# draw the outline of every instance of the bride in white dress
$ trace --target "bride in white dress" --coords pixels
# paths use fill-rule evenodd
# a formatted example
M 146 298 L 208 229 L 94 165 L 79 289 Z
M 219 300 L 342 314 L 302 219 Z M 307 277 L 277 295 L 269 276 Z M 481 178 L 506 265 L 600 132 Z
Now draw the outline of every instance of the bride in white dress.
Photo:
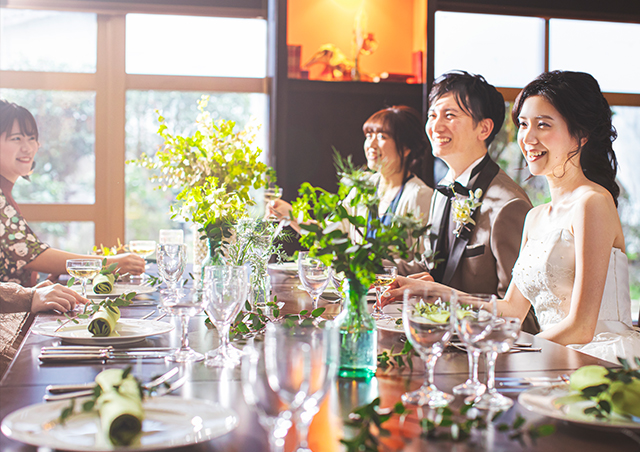
M 617 357 L 632 358 L 640 355 L 640 334 L 632 329 L 630 305 L 628 269 L 623 232 L 616 207 L 620 190 L 615 181 L 617 161 L 611 145 L 617 134 L 611 123 L 611 111 L 595 79 L 587 73 L 554 71 L 542 74 L 524 88 L 515 101 L 511 116 L 518 128 L 518 142 L 533 176 L 546 176 L 551 196 L 551 202 L 533 208 L 526 218 L 519 257 L 513 271 L 513 278 L 504 299 L 497 302 L 500 315 L 524 319 L 530 306 L 534 307 L 542 329 L 539 336 L 611 362 L 617 362 Z M 399 278 L 397 282 L 399 289 L 389 290 L 390 299 L 397 298 L 407 286 L 436 283 Z

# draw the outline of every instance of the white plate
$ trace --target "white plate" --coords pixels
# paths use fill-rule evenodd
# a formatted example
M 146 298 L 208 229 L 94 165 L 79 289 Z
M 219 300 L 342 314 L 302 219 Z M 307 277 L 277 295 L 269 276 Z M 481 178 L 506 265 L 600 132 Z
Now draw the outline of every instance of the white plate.
M 59 338 L 68 343 L 80 345 L 112 346 L 128 344 L 140 341 L 150 336 L 168 333 L 173 330 L 174 326 L 166 322 L 150 320 L 132 319 L 119 319 L 115 330 L 116 334 L 106 337 L 95 337 L 86 329 L 90 319 L 82 319 L 78 325 L 71 322 L 64 326 L 58 331 L 54 331 L 61 326 L 57 321 L 48 322 L 35 325 L 32 329 L 33 333 Z
M 564 421 L 585 425 L 592 427 L 617 428 L 623 428 L 640 429 L 640 423 L 615 414 L 613 414 L 611 419 L 599 420 L 592 416 L 584 415 L 583 409 L 595 405 L 591 402 L 587 401 L 570 404 L 564 404 L 558 401 L 559 398 L 566 396 L 570 393 L 568 384 L 564 383 L 546 387 L 537 387 L 525 391 L 518 396 L 518 402 L 527 409 L 538 414 Z
M 204 400 L 188 399 L 172 396 L 166 396 L 148 399 L 143 402 L 145 413 L 140 444 L 123 447 L 113 446 L 102 436 L 98 412 L 83 413 L 70 417 L 64 425 L 58 424 L 57 420 L 63 408 L 69 405 L 69 401 L 51 402 L 32 405 L 15 411 L 4 418 L 1 427 L 2 432 L 11 439 L 32 445 L 74 451 L 143 451 L 185 446 L 202 442 L 225 434 L 237 427 L 238 421 L 237 414 L 230 409 Z
M 298 266 L 296 262 L 284 262 L 282 263 L 272 263 L 268 264 L 268 269 L 275 271 L 284 273 L 290 275 L 296 276 L 298 272 Z
M 389 318 L 385 318 L 377 319 L 376 323 L 379 330 L 393 332 L 404 333 L 403 324 L 396 324 L 396 320 L 402 317 L 402 304 L 397 303 L 393 303 L 383 307 L 383 313 L 389 316 Z
M 138 294 L 142 294 L 153 293 L 156 289 L 153 287 L 146 285 L 140 285 L 116 283 L 111 293 L 105 294 L 95 294 L 93 291 L 93 287 L 91 284 L 87 284 L 87 298 L 94 299 L 98 299 L 112 297 L 117 297 L 126 293 L 135 292 Z M 78 293 L 81 293 L 81 286 L 78 283 L 70 288 Z

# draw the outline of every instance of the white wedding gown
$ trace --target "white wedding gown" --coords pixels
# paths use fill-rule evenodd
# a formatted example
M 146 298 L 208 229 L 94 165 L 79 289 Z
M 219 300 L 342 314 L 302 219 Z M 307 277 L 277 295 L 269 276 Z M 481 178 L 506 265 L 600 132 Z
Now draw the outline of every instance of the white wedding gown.
M 513 278 L 519 290 L 533 305 L 542 330 L 551 327 L 563 319 L 569 311 L 575 274 L 575 247 L 573 234 L 566 229 L 556 229 L 544 237 L 538 238 L 529 238 L 518 258 L 513 271 Z M 633 362 L 633 357 L 640 356 L 640 333 L 633 329 L 630 306 L 628 263 L 626 255 L 619 249 L 613 248 L 611 252 L 606 282 L 594 337 L 590 343 L 567 345 L 582 352 L 618 364 L 617 356 L 626 358 Z

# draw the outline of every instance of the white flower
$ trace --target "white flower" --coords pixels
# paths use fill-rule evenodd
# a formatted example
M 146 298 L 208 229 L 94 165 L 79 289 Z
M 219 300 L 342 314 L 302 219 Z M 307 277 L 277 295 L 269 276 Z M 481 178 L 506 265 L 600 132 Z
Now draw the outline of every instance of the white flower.
M 26 243 L 22 242 L 18 243 L 16 243 L 9 247 L 9 250 L 11 250 L 15 252 L 18 256 L 23 257 L 27 255 L 28 251 L 28 249 Z
M 35 236 L 34 236 L 31 234 L 27 234 L 26 239 L 28 241 L 35 242 L 36 240 Z M 1 232 L 0 235 L 2 235 Z
M 7 205 L 4 210 L 4 214 L 8 217 L 11 218 L 16 215 L 17 211 L 10 205 Z
M 21 232 L 19 232 L 15 234 L 15 239 L 20 240 L 24 238 L 26 236 Z
M 27 262 L 23 260 L 18 260 L 16 263 L 16 269 L 19 270 L 27 264 Z
M 451 207 L 456 227 L 453 233 L 458 237 L 459 237 L 464 227 L 469 223 L 474 225 L 476 224 L 472 217 L 472 216 L 478 206 L 479 207 L 482 203 L 480 200 L 483 194 L 482 190 L 478 188 L 474 192 L 469 190 L 469 196 L 465 197 L 462 195 L 456 194 L 455 200 L 453 198 Z
M 6 198 L 3 196 L 1 196 L 0 199 L 0 209 L 4 208 L 4 207 L 6 204 Z
M 4 224 L 0 223 L 0 237 L 2 237 L 5 233 L 5 228 Z

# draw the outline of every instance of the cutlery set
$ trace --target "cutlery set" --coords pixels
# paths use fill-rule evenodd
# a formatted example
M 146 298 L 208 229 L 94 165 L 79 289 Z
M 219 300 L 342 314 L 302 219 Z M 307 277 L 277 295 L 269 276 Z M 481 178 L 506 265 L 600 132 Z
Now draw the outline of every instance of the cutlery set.
M 569 375 L 564 374 L 554 377 L 541 376 L 537 377 L 496 377 L 496 385 L 498 390 L 502 392 L 520 392 L 535 387 L 546 387 L 564 383 L 569 383 Z
M 93 346 L 59 346 L 55 347 L 43 347 L 38 358 L 43 363 L 78 362 L 95 361 L 102 362 L 122 360 L 153 359 L 164 359 L 172 353 L 173 349 L 166 347 L 136 348 L 121 348 Z

